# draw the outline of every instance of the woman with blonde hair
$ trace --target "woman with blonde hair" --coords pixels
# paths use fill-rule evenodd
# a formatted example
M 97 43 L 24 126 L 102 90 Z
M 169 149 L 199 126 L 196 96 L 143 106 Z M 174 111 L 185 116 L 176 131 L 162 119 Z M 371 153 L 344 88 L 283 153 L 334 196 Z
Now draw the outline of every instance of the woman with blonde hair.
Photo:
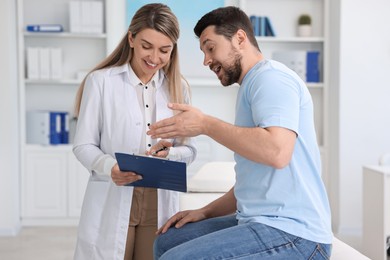
M 167 104 L 171 102 L 190 103 L 189 86 L 180 73 L 179 66 L 177 41 L 179 37 L 179 27 L 177 19 L 168 6 L 161 4 L 148 4 L 140 8 L 135 14 L 125 35 L 115 50 L 89 73 L 82 83 L 77 94 L 75 111 L 78 118 L 73 150 L 77 158 L 91 173 L 84 199 L 80 221 L 75 255 L 74 259 L 153 259 L 153 243 L 157 229 L 178 211 L 178 192 L 152 188 L 125 186 L 142 178 L 137 173 L 120 171 L 115 158 L 115 152 L 135 154 L 144 154 L 167 158 L 189 164 L 195 159 L 196 151 L 191 138 L 181 139 L 158 140 L 152 139 L 146 134 L 150 124 L 173 115 Z M 155 153 L 162 148 L 168 148 Z

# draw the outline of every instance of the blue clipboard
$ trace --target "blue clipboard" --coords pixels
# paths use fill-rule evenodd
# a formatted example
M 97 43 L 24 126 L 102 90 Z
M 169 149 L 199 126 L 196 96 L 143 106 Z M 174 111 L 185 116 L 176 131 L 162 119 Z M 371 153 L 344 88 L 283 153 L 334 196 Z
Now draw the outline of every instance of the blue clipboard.
M 131 171 L 143 176 L 143 179 L 129 184 L 126 186 L 143 187 L 148 187 L 164 189 L 185 192 L 187 191 L 187 184 L 186 163 L 182 162 L 172 161 L 155 157 L 151 157 L 138 155 L 134 155 L 122 153 L 115 153 L 116 158 L 119 167 L 121 171 Z

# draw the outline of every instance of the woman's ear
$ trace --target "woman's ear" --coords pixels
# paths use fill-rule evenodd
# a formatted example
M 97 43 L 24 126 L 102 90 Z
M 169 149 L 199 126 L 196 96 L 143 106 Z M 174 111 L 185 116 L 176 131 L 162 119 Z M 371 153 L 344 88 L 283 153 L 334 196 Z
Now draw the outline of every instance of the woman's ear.
M 128 31 L 128 41 L 131 48 L 133 48 L 134 44 L 134 39 L 132 35 L 131 31 Z

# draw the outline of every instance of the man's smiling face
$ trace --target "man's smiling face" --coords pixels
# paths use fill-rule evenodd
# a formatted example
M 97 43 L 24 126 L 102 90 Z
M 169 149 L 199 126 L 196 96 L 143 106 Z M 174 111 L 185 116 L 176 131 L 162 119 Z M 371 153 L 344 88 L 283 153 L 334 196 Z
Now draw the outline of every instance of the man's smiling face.
M 238 82 L 242 72 L 241 61 L 242 58 L 241 55 L 231 41 L 226 38 L 222 35 L 215 34 L 215 26 L 208 26 L 202 33 L 199 38 L 200 42 L 200 48 L 204 54 L 204 65 L 208 67 L 213 71 L 224 86 L 228 86 Z

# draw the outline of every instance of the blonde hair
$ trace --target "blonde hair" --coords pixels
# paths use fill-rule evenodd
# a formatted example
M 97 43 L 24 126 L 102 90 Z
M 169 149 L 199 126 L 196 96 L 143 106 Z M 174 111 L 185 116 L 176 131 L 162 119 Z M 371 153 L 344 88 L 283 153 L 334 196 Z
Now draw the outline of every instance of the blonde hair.
M 121 40 L 119 44 L 112 53 L 88 73 L 108 67 L 120 66 L 130 62 L 133 55 L 133 49 L 130 47 L 128 39 L 128 33 L 132 33 L 132 37 L 136 37 L 137 33 L 145 29 L 152 29 L 164 34 L 174 43 L 169 63 L 163 67 L 163 69 L 167 77 L 171 102 L 180 103 L 184 103 L 182 84 L 184 81 L 187 88 L 188 84 L 185 80 L 180 71 L 179 65 L 178 48 L 177 43 L 179 36 L 179 24 L 176 17 L 168 6 L 158 3 L 144 5 L 138 10 L 133 17 L 126 34 Z M 86 78 L 86 76 L 81 83 L 76 95 L 75 110 L 75 116 L 78 116 Z

